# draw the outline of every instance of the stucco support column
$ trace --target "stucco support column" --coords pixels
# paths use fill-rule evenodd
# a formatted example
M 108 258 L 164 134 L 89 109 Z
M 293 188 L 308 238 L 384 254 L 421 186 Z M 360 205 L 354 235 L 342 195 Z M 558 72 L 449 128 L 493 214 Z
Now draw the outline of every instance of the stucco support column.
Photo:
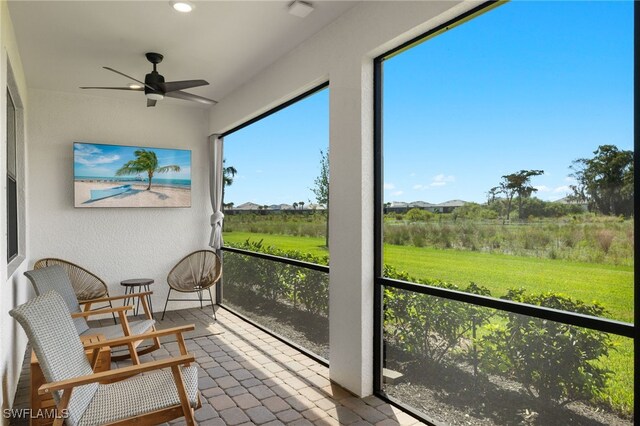
M 330 231 L 330 379 L 357 395 L 364 396 L 372 394 L 373 336 L 373 112 L 373 67 L 371 58 L 359 61 L 336 63 L 330 78 Z

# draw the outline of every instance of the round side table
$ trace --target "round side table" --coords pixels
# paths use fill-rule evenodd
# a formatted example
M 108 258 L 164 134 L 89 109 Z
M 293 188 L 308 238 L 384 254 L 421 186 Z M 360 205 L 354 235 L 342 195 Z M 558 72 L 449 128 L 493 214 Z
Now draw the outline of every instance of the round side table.
M 122 281 L 120 284 L 125 287 L 124 295 L 129 295 L 130 297 L 125 298 L 123 302 L 123 306 L 129 305 L 129 301 L 135 300 L 133 296 L 137 288 L 137 292 L 140 293 L 144 291 L 148 292 L 152 290 L 150 290 L 150 285 L 154 283 L 154 279 L 143 278 L 139 279 L 130 279 Z M 150 295 L 147 295 L 147 300 L 152 318 L 153 318 L 153 309 Z M 137 316 L 139 311 L 140 303 L 140 297 L 138 299 L 134 314 Z

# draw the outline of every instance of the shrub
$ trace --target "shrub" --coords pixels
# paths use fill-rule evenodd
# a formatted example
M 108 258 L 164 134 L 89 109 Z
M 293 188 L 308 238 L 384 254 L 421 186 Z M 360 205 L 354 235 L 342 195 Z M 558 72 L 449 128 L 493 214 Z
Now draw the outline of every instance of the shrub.
M 278 300 L 288 302 L 299 308 L 313 313 L 328 316 L 328 277 L 326 273 L 294 266 L 266 259 L 262 259 L 234 253 L 227 253 L 224 258 L 225 266 L 225 282 L 229 283 L 233 290 L 241 290 L 247 292 L 251 292 L 260 297 L 274 301 Z M 328 265 L 328 260 L 327 256 L 320 257 L 294 250 L 282 250 L 269 246 L 264 246 L 262 240 L 256 242 L 248 240 L 241 244 L 227 244 L 232 247 L 323 265 Z
M 609 229 L 600 229 L 596 234 L 596 238 L 599 245 L 602 250 L 605 254 L 608 254 L 612 244 L 615 235 L 613 231 Z
M 405 215 L 405 219 L 411 222 L 426 221 L 430 220 L 434 215 L 434 214 L 426 210 L 421 209 L 417 208 L 411 208 Z
M 599 395 L 604 390 L 609 371 L 593 362 L 606 355 L 613 346 L 608 334 L 584 328 L 511 313 L 502 313 L 505 322 L 495 321 L 487 327 L 487 332 L 481 340 L 481 366 L 484 371 L 503 373 L 520 382 L 531 396 L 535 397 L 547 404 L 563 405 L 576 400 L 588 401 Z M 606 316 L 606 310 L 597 303 L 590 305 L 563 295 L 554 293 L 546 293 L 527 295 L 523 289 L 509 291 L 504 298 L 524 303 L 595 316 Z
M 384 314 L 385 334 L 396 343 L 402 351 L 409 353 L 411 358 L 417 361 L 428 360 L 436 364 L 442 363 L 453 348 L 457 347 L 470 333 L 475 335 L 475 329 L 488 321 L 492 313 L 488 309 L 464 303 L 409 291 L 386 287 L 384 293 Z M 454 290 L 461 290 L 457 285 L 439 281 L 415 279 L 404 272 L 400 272 L 385 264 L 385 276 L 396 279 L 407 280 Z M 476 294 L 490 295 L 490 291 L 471 282 L 463 291 Z

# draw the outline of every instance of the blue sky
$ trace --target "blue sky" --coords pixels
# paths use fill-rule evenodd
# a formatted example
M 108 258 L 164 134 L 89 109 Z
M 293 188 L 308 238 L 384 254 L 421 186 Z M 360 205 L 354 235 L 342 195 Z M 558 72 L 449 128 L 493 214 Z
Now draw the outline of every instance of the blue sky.
M 128 146 L 95 144 L 85 143 L 74 143 L 74 175 L 82 177 L 113 177 L 116 171 L 127 161 L 135 159 L 134 151 L 140 147 Z M 155 152 L 159 163 L 159 167 L 170 165 L 176 165 L 180 166 L 180 172 L 171 172 L 154 175 L 156 178 L 167 179 L 191 179 L 191 174 L 190 157 L 191 153 L 187 150 L 179 150 L 155 148 L 145 148 Z M 147 177 L 144 174 L 140 177 Z
M 329 89 L 324 89 L 319 92 L 226 137 L 224 143 L 224 155 L 227 166 L 234 166 L 238 172 L 232 185 L 225 190 L 225 202 L 234 202 L 236 206 L 248 201 L 261 205 L 282 204 L 293 204 L 301 201 L 307 204 L 316 202 L 311 189 L 320 169 L 321 150 L 326 152 L 329 144 Z
M 552 200 L 565 196 L 571 183 L 569 166 L 576 158 L 589 157 L 600 144 L 613 144 L 622 149 L 633 149 L 633 5 L 631 1 L 604 2 L 514 1 L 501 6 L 384 62 L 384 111 L 385 201 L 425 201 L 437 203 L 452 199 L 483 202 L 489 189 L 497 184 L 501 176 L 524 169 L 543 169 L 545 174 L 532 180 L 541 199 Z M 319 170 L 319 151 L 328 145 L 328 90 L 324 91 L 229 136 L 224 143 L 227 164 L 235 166 L 239 173 L 233 185 L 227 191 L 226 200 L 238 204 L 248 201 L 267 204 L 314 200 L 310 189 Z

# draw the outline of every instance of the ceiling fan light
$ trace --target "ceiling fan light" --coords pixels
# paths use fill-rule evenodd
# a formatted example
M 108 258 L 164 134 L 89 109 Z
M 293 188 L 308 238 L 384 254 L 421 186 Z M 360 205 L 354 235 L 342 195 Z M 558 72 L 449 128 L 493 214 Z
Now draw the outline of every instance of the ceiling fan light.
M 192 11 L 194 7 L 193 4 L 187 1 L 171 1 L 170 3 L 173 8 L 178 12 L 187 13 Z
M 158 100 L 162 100 L 164 99 L 164 95 L 160 93 L 146 93 L 145 95 L 147 99 L 158 101 Z
M 132 83 L 127 86 L 131 89 L 137 90 L 138 89 L 142 89 L 140 88 L 144 87 L 139 84 Z
M 314 8 L 312 4 L 301 0 L 295 0 L 289 4 L 288 8 L 288 12 L 292 15 L 302 18 L 304 18 L 313 12 Z

